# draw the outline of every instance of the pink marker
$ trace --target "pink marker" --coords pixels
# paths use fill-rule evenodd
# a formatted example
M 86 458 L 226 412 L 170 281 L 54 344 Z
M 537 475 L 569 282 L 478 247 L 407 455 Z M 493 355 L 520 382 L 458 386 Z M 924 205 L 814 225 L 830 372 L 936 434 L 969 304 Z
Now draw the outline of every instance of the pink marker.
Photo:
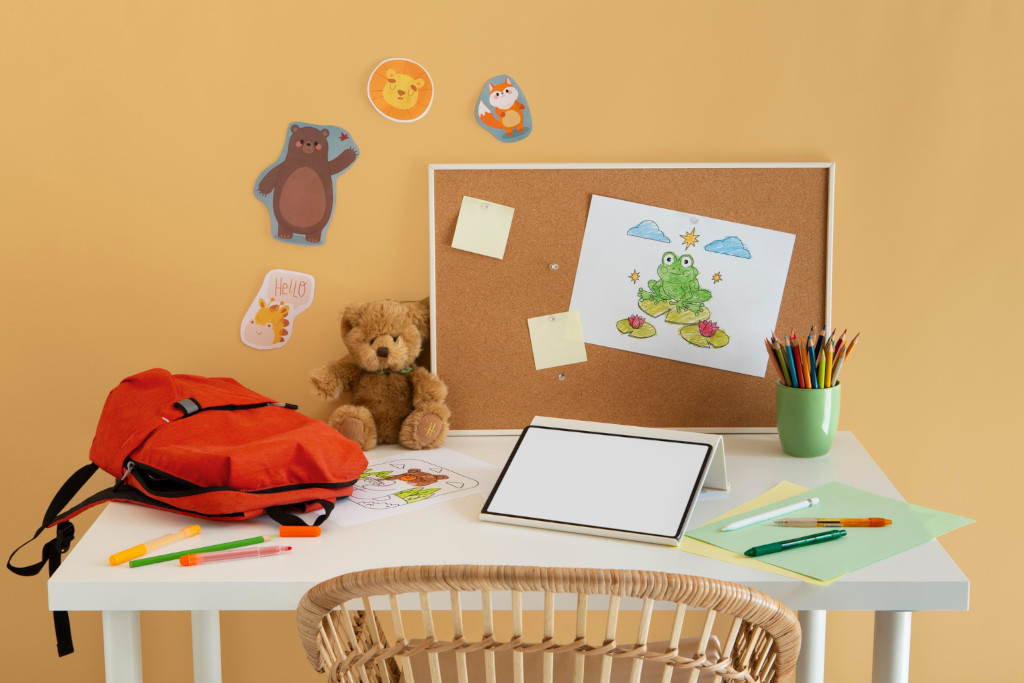
M 192 566 L 212 562 L 277 555 L 292 550 L 292 546 L 278 546 L 271 546 L 214 552 L 190 554 L 180 557 L 179 561 L 182 566 Z

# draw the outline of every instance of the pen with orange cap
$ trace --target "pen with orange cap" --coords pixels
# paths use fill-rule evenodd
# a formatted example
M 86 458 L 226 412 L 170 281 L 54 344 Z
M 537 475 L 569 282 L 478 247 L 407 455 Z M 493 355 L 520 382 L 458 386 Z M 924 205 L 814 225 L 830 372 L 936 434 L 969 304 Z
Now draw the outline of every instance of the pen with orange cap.
M 892 524 L 892 520 L 883 518 L 873 518 L 789 518 L 778 520 L 775 523 L 782 526 L 801 527 L 885 527 Z

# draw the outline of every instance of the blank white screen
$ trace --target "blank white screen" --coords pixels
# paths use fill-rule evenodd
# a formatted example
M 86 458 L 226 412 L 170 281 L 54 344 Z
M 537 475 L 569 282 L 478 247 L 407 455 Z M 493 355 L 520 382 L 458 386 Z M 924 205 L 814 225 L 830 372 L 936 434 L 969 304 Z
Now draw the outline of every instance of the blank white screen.
M 710 450 L 708 445 L 532 427 L 527 429 L 485 512 L 675 537 Z

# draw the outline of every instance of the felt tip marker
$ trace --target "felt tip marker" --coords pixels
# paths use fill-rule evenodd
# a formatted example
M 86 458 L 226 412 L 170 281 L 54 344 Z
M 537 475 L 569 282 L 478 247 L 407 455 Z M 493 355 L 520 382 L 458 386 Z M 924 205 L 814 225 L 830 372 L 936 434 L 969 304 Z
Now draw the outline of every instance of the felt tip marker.
M 846 529 L 833 529 L 833 530 L 787 540 L 762 545 L 753 547 L 744 552 L 745 556 L 755 557 L 820 543 L 835 540 L 843 537 L 847 535 Z
M 128 565 L 132 568 L 162 562 L 176 560 L 185 555 L 231 549 L 244 546 L 262 543 L 275 537 L 271 535 L 260 536 L 207 546 L 200 547 L 182 551 L 155 556 L 142 558 L 130 561 Z
M 200 553 L 186 555 L 179 558 L 179 563 L 183 566 L 191 566 L 220 561 L 262 557 L 277 555 L 292 550 L 292 546 L 275 545 L 262 547 L 236 550 L 227 550 L 218 552 Z
M 138 558 L 155 549 L 176 541 L 192 537 L 200 533 L 200 525 L 191 525 L 181 530 L 135 546 L 114 554 L 109 557 L 109 561 L 111 565 L 117 565 Z
M 892 520 L 884 518 L 873 518 L 789 518 L 778 520 L 775 523 L 782 526 L 799 527 L 884 527 L 892 525 Z

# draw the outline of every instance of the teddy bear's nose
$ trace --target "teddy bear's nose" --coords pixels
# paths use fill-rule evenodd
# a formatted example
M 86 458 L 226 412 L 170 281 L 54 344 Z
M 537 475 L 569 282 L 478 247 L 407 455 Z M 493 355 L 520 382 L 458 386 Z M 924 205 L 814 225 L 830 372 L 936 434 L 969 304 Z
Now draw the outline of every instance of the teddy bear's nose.
M 379 347 L 376 351 L 376 356 L 383 358 L 387 358 L 389 354 L 389 349 L 386 347 Z

